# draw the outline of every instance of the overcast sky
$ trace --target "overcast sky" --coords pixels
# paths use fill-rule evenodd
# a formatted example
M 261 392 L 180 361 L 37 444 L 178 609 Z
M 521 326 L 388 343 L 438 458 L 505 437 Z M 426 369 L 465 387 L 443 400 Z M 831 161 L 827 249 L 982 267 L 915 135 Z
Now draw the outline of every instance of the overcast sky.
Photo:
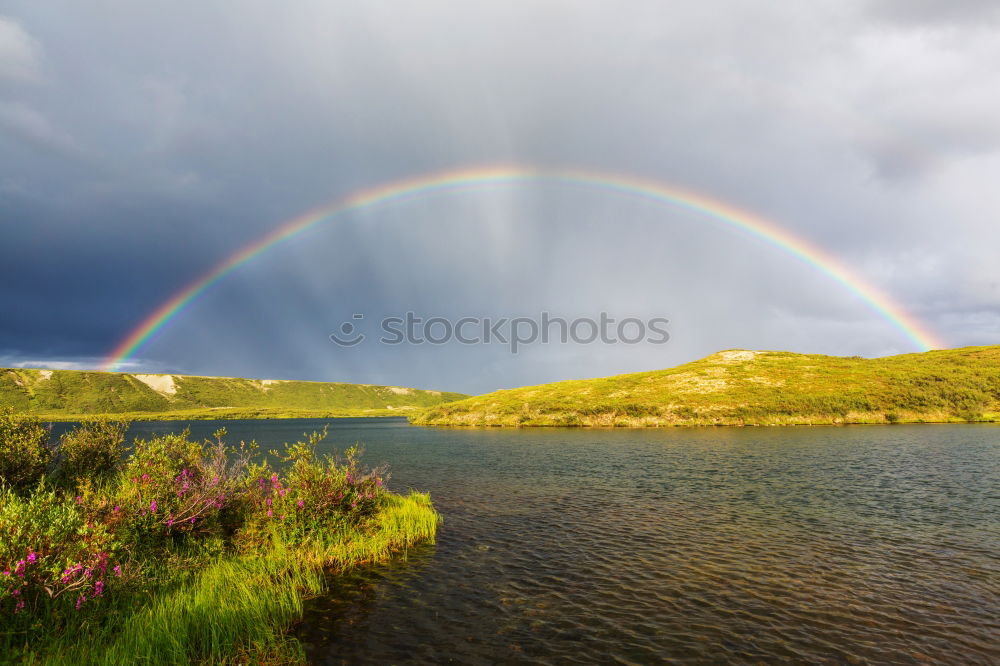
M 158 3 L 9 0 L 0 4 L 0 364 L 91 368 L 160 303 L 236 250 L 304 211 L 364 188 L 432 171 L 495 163 L 584 168 L 660 181 L 752 211 L 820 247 L 954 346 L 1000 343 L 1000 4 L 992 0 L 654 1 L 355 2 L 185 1 Z M 752 237 L 693 214 L 598 189 L 539 182 L 441 193 L 346 216 L 276 246 L 216 284 L 139 351 L 128 370 L 380 383 L 473 392 L 532 383 L 668 367 L 730 347 L 873 356 L 917 349 L 853 293 L 807 264 Z M 411 311 L 424 316 L 536 317 L 544 309 L 559 317 L 669 318 L 668 344 L 535 344 L 514 355 L 504 345 L 382 345 L 374 339 L 343 349 L 327 337 L 356 312 L 376 339 L 378 319 Z

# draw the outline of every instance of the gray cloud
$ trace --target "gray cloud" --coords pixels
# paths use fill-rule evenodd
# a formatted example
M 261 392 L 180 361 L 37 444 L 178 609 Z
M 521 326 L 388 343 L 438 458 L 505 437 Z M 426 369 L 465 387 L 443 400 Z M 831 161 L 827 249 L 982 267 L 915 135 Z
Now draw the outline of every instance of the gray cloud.
M 47 118 L 37 111 L 21 103 L 0 102 L 0 126 L 12 135 L 28 143 L 31 147 L 57 153 L 62 157 L 74 158 L 81 154 L 81 148 L 69 134 L 53 126 Z
M 0 80 L 5 80 L 9 82 L 28 82 L 36 80 L 40 75 L 40 58 L 41 54 L 39 45 L 18 21 L 8 17 L 0 15 Z

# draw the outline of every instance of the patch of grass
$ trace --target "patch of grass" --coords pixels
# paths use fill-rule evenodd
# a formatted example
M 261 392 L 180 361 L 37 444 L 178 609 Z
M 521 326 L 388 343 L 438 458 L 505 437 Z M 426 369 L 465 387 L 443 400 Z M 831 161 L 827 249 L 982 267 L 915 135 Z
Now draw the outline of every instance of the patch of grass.
M 786 352 L 729 350 L 671 369 L 586 380 L 567 381 L 502 391 L 426 408 L 409 417 L 414 424 L 477 426 L 565 426 L 777 425 L 908 422 L 993 422 L 1000 411 L 1000 346 L 982 346 L 871 359 L 795 354 Z

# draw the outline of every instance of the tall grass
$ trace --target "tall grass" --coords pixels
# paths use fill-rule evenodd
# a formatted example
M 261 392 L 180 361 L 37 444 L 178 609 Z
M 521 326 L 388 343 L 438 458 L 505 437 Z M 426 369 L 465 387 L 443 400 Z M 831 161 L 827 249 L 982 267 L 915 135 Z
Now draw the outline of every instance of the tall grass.
M 433 541 L 439 520 L 427 494 L 412 493 L 408 496 L 391 495 L 381 510 L 365 528 L 322 534 L 305 544 L 290 545 L 279 530 L 271 533 L 266 551 L 215 562 L 171 592 L 156 596 L 153 601 L 130 615 L 120 629 L 104 632 L 98 644 L 71 639 L 63 641 L 43 659 L 45 663 L 108 664 L 172 664 L 189 662 L 220 663 L 245 661 L 275 663 L 298 663 L 303 657 L 300 645 L 286 631 L 302 617 L 304 600 L 325 591 L 327 576 L 361 564 L 382 560 L 418 541 Z

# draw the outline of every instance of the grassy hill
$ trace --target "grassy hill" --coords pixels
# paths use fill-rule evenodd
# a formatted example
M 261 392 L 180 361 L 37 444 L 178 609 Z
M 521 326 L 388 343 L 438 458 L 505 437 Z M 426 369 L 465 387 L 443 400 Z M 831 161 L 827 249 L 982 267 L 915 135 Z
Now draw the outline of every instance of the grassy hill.
M 500 391 L 428 408 L 409 417 L 413 423 L 427 425 L 504 426 L 565 426 L 772 425 L 801 424 L 983 421 L 1000 421 L 1000 346 L 984 346 L 869 359 L 796 354 L 788 352 L 729 350 L 675 368 L 596 379 L 567 381 Z
M 247 418 L 327 416 L 375 416 L 398 415 L 421 408 L 466 397 L 462 394 L 383 386 L 319 382 L 117 373 L 62 370 L 15 369 L 0 369 L 0 406 L 9 405 L 16 410 L 55 420 L 71 420 L 84 415 L 103 414 L 119 414 L 131 419 L 156 418 Z

